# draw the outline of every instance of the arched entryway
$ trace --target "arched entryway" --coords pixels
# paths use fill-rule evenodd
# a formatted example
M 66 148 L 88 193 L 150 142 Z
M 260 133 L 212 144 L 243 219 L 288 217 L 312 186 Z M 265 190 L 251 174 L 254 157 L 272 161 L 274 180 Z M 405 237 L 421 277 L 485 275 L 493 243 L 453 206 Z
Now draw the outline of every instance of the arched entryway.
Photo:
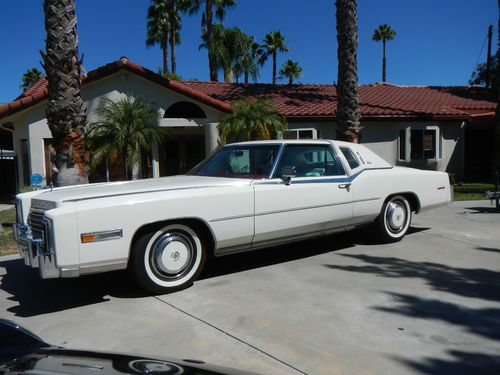
M 159 146 L 158 150 L 159 172 L 160 176 L 165 176 L 181 174 L 185 173 L 205 158 L 205 135 L 203 123 L 206 121 L 207 116 L 201 107 L 194 103 L 186 101 L 181 101 L 173 104 L 167 108 L 163 117 L 167 126 L 165 128 L 166 137 L 164 143 Z

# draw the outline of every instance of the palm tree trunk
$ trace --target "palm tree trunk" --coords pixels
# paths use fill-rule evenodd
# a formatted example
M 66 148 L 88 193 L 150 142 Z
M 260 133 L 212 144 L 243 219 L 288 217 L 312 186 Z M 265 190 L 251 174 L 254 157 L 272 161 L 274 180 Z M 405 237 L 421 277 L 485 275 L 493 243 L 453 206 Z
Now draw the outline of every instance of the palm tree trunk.
M 213 26 L 212 21 L 213 19 L 212 14 L 213 0 L 206 0 L 206 11 L 205 9 L 207 32 L 207 41 L 208 55 L 209 63 L 210 81 L 218 81 L 217 72 L 217 68 L 215 65 L 213 54 L 213 48 L 212 50 L 213 42 L 212 38 L 213 36 Z
M 358 37 L 356 7 L 356 0 L 336 0 L 336 11 L 338 50 L 338 60 L 337 109 L 336 116 L 339 129 L 338 139 L 356 143 L 359 142 L 360 132 L 360 121 L 361 115 L 359 107 L 358 85 L 357 74 L 357 57 Z
M 497 69 L 496 74 L 497 96 L 496 121 L 494 143 L 494 167 L 497 172 L 500 173 L 500 58 L 497 53 Z M 498 0 L 498 9 L 499 13 L 498 18 L 497 41 L 498 48 L 500 49 L 500 0 Z
M 246 71 L 244 73 L 244 83 L 247 84 L 249 83 L 249 73 L 250 72 Z
M 228 69 L 224 69 L 224 82 L 229 83 L 231 83 L 232 82 L 233 72 L 231 68 L 226 68 Z
M 163 55 L 163 73 L 164 75 L 169 72 L 168 53 L 168 36 L 166 32 L 163 36 L 162 42 L 161 43 L 161 47 Z
M 289 78 L 288 84 L 291 85 L 293 84 L 293 78 L 291 75 Z
M 175 13 L 175 1 L 171 0 L 169 5 L 170 7 L 170 38 L 169 38 L 171 54 L 171 71 L 174 75 L 176 72 L 176 30 L 175 23 L 176 25 Z
M 171 60 L 171 71 L 174 75 L 176 72 L 176 45 L 175 34 L 176 33 L 172 32 L 170 34 L 170 40 Z
M 272 79 L 272 83 L 273 85 L 276 84 L 276 67 L 277 53 L 275 50 L 272 55 L 273 59 L 273 64 Z
M 55 181 L 56 186 L 63 186 L 88 183 L 88 155 L 85 145 L 84 138 L 86 122 L 86 110 L 80 93 L 80 62 L 78 52 L 78 41 L 74 0 L 45 0 L 44 4 L 46 36 L 46 52 L 41 52 L 48 81 L 48 101 L 46 111 L 47 123 L 54 139 L 55 156 L 53 162 L 53 169 L 57 170 Z
M 386 82 L 386 40 L 384 37 L 383 42 L 383 51 L 382 68 L 382 82 Z

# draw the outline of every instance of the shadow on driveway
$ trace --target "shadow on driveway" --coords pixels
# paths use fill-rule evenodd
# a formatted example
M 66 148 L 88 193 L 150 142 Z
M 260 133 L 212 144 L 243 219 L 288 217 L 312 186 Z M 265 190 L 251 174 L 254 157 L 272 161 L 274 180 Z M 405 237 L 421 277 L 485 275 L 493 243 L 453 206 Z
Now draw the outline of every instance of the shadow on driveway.
M 15 306 L 10 307 L 6 310 L 20 317 L 30 317 L 108 301 L 110 296 L 118 298 L 141 298 L 149 295 L 137 287 L 128 276 L 126 271 L 111 272 L 84 276 L 77 278 L 43 280 L 39 278 L 38 270 L 26 267 L 21 259 L 0 262 L 0 267 L 5 269 L 5 275 L 0 278 L 0 289 L 10 295 L 7 300 L 18 302 Z M 244 253 L 209 259 L 199 279 L 205 279 L 269 266 L 349 248 L 360 244 L 364 245 L 377 244 L 365 229 L 351 232 L 305 241 Z M 409 235 L 428 228 L 410 228 Z
M 417 278 L 423 280 L 431 289 L 451 293 L 464 297 L 475 298 L 492 301 L 500 301 L 500 272 L 481 268 L 469 268 L 451 267 L 443 264 L 428 262 L 421 262 L 392 257 L 383 257 L 361 254 L 338 254 L 364 263 L 363 265 L 355 266 L 350 265 L 346 266 L 334 264 L 326 264 L 325 267 L 335 270 L 376 274 L 378 276 L 393 278 Z M 478 247 L 477 250 L 485 250 Z
M 420 279 L 428 285 L 430 289 L 450 293 L 461 297 L 478 299 L 490 302 L 500 302 L 500 272 L 492 270 L 480 268 L 469 269 L 428 262 L 417 262 L 391 257 L 383 257 L 367 255 L 345 254 L 338 254 L 360 262 L 362 265 L 350 265 L 346 266 L 333 264 L 323 265 L 333 270 L 373 274 L 377 276 L 397 279 L 408 278 L 415 278 Z M 455 303 L 451 303 L 444 299 L 435 299 L 425 298 L 414 295 L 385 292 L 392 297 L 394 303 L 381 306 L 372 306 L 372 309 L 385 312 L 389 314 L 396 314 L 428 321 L 432 320 L 458 327 L 469 333 L 491 340 L 500 341 L 500 308 L 492 307 L 473 308 Z M 397 358 L 392 358 L 424 374 L 500 374 L 500 356 L 487 353 L 473 352 L 448 351 L 453 360 L 445 360 L 441 358 L 426 358 L 420 361 Z M 499 249 L 477 248 L 479 250 L 495 252 Z
M 446 353 L 454 359 L 446 360 L 439 358 L 427 358 L 420 362 L 412 360 L 408 360 L 395 358 L 395 360 L 404 364 L 423 374 L 442 375 L 448 374 L 459 375 L 498 375 L 500 372 L 500 355 L 487 355 L 477 352 L 466 352 L 454 350 L 450 350 Z
M 483 214 L 487 213 L 494 214 L 500 214 L 500 211 L 495 208 L 497 207 L 493 206 L 491 207 L 469 207 L 465 209 L 469 210 L 474 211 L 476 212 L 471 212 L 471 214 Z

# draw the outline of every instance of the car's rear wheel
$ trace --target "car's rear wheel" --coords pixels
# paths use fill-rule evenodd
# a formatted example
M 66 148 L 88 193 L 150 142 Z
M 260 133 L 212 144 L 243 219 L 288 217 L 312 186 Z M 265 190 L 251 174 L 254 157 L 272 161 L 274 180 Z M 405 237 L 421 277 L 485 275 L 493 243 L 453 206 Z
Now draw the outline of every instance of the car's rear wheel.
M 411 222 L 412 212 L 409 202 L 403 195 L 397 195 L 387 199 L 383 206 L 380 214 L 376 220 L 375 227 L 379 239 L 385 242 L 395 242 L 401 240 L 407 232 Z
M 199 235 L 191 228 L 182 224 L 170 224 L 161 228 L 144 233 L 134 243 L 129 264 L 129 269 L 134 279 L 141 287 L 154 294 L 163 294 L 183 289 L 191 285 L 203 268 L 205 260 L 205 251 Z

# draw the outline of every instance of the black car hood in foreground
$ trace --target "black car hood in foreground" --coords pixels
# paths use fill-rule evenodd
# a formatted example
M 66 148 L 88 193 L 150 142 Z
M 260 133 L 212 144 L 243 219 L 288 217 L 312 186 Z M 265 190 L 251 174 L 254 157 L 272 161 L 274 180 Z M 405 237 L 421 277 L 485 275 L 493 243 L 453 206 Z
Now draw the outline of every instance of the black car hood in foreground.
M 53 346 L 46 343 L 36 335 L 8 320 L 0 319 L 0 374 L 17 374 L 24 373 L 49 375 L 50 374 L 69 374 L 73 375 L 90 374 L 94 375 L 105 374 L 124 374 L 173 375 L 219 375 L 223 374 L 232 375 L 251 375 L 251 373 L 233 369 L 209 365 L 197 360 L 158 359 L 154 358 L 123 354 L 76 350 L 71 350 Z

